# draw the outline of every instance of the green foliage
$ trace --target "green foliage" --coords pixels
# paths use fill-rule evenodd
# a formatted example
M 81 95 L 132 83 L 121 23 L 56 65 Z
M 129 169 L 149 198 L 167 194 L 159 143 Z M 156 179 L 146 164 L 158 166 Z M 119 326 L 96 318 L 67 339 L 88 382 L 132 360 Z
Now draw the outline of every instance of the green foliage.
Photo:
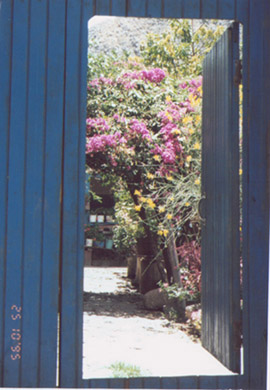
M 162 34 L 149 34 L 146 42 L 141 45 L 141 54 L 146 65 L 158 67 L 165 69 L 171 74 L 180 76 L 182 78 L 201 75 L 202 71 L 202 61 L 204 56 L 210 49 L 215 41 L 220 37 L 224 30 L 224 26 L 216 21 L 204 21 L 200 23 L 192 20 L 173 20 L 170 25 L 170 29 L 166 32 Z
M 161 289 L 166 292 L 169 299 L 177 299 L 180 301 L 186 300 L 190 298 L 190 295 L 188 291 L 183 288 L 181 288 L 176 284 L 167 285 L 161 282 L 158 283 L 158 284 Z
M 110 69 L 104 72 L 105 76 L 102 75 L 97 78 L 93 79 L 88 87 L 88 92 L 87 111 L 88 117 L 105 117 L 110 116 L 116 113 L 120 116 L 127 118 L 135 117 L 152 121 L 151 124 L 155 124 L 154 116 L 158 114 L 157 107 L 158 103 L 166 99 L 165 91 L 161 90 L 159 85 L 152 83 L 147 83 L 142 79 L 132 79 L 136 74 L 145 69 L 143 64 L 132 61 L 123 62 L 122 60 L 117 62 L 111 62 Z M 175 87 L 171 85 L 172 88 L 171 93 L 175 93 Z
M 112 364 L 108 367 L 112 370 L 112 376 L 115 378 L 126 378 L 139 377 L 143 376 L 141 370 L 139 366 L 127 364 L 123 362 L 117 362 Z
M 115 191 L 115 201 L 116 199 L 115 208 L 115 220 L 116 224 L 113 229 L 113 233 L 114 245 L 117 250 L 122 253 L 130 254 L 136 244 L 138 238 L 144 234 L 144 228 L 138 215 L 134 208 L 134 203 L 129 193 L 123 185 L 118 185 Z
M 117 56 L 115 52 L 113 50 L 111 53 L 107 53 L 93 54 L 92 52 L 93 42 L 90 41 L 88 49 L 88 80 L 94 79 L 100 77 L 107 77 L 107 76 L 112 74 L 112 66 L 117 60 Z
M 87 225 L 85 225 L 84 230 L 85 234 L 85 238 L 94 239 L 92 240 L 102 241 L 104 240 L 104 236 L 102 232 L 99 229 L 99 228 L 98 224 L 91 225 L 89 224 Z
M 181 246 L 177 248 L 177 252 L 179 257 L 179 266 L 181 270 L 181 278 L 184 289 L 188 292 L 190 296 L 189 301 L 196 302 L 200 300 L 201 290 L 201 248 L 199 244 L 195 240 L 184 242 Z

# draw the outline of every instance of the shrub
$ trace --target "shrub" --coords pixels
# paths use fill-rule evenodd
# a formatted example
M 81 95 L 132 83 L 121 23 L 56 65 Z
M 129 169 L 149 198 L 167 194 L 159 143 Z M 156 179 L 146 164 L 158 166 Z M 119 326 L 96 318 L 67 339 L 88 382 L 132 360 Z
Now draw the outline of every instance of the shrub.
M 195 240 L 190 242 L 186 242 L 176 249 L 179 257 L 179 266 L 181 269 L 181 276 L 183 287 L 186 291 L 188 291 L 192 302 L 196 302 L 200 299 L 201 285 L 201 248 Z

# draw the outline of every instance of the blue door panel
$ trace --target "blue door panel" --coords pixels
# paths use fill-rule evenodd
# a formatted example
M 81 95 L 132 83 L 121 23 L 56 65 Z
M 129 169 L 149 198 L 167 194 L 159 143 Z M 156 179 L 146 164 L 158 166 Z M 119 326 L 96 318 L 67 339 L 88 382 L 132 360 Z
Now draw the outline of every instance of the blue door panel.
M 82 307 L 84 235 L 83 231 L 84 219 L 85 173 L 85 144 L 86 118 L 87 52 L 88 40 L 87 21 L 91 2 L 68 0 L 67 5 L 66 34 L 67 40 L 65 58 L 65 105 L 64 128 L 63 184 L 62 193 L 63 198 L 62 211 L 61 267 L 60 280 L 61 297 L 60 346 L 60 387 L 79 387 L 82 381 Z
M 41 289 L 42 240 L 42 224 L 44 199 L 43 195 L 44 189 L 43 175 L 45 155 L 44 145 L 45 127 L 45 122 L 46 76 L 47 16 L 47 9 L 45 1 L 31 3 L 29 11 L 29 18 L 31 22 L 31 29 L 28 35 L 29 44 L 28 61 L 27 99 L 26 118 L 26 152 L 24 202 L 25 215 L 24 220 L 24 230 L 23 249 L 24 253 L 22 283 L 22 330 L 23 334 L 22 345 L 23 352 L 21 359 L 21 383 L 28 387 L 34 387 L 38 382 L 39 350 L 39 332 Z M 39 80 L 38 87 L 35 81 Z M 28 303 L 31 302 L 31 311 Z
M 202 345 L 207 349 L 227 367 L 234 372 L 240 372 L 240 251 L 239 224 L 240 218 L 239 207 L 239 106 L 238 91 L 239 85 L 234 82 L 236 64 L 239 58 L 238 25 L 234 24 L 224 34 L 205 58 L 203 68 L 203 125 L 202 166 L 202 206 L 204 210 L 202 229 L 202 311 L 203 315 L 202 332 Z
M 29 14 L 29 1 L 23 2 L 15 2 L 12 8 L 13 25 L 12 38 L 12 49 L 11 56 L 12 60 L 11 81 L 10 116 L 9 128 L 8 191 L 7 214 L 6 245 L 5 294 L 5 331 L 4 335 L 5 339 L 4 350 L 3 386 L 11 386 L 16 387 L 20 386 L 20 373 L 22 333 L 22 317 L 23 313 L 22 302 L 22 291 L 23 287 L 22 278 L 22 271 L 24 264 L 24 248 L 23 243 L 24 239 L 25 207 L 25 175 L 27 124 L 27 107 L 28 87 L 27 83 L 29 38 L 28 34 Z
M 44 182 L 43 229 L 42 245 L 41 286 L 40 317 L 40 355 L 39 378 L 39 386 L 54 387 L 56 382 L 57 340 L 58 313 L 59 263 L 60 241 L 59 243 L 60 231 L 61 202 L 60 204 L 61 189 L 62 155 L 63 135 L 63 115 L 64 65 L 65 31 L 65 5 L 63 8 L 63 3 L 59 2 L 46 2 L 48 7 L 47 10 L 48 24 L 47 31 L 48 36 L 47 45 L 46 104 L 45 119 L 45 139 L 44 149 L 45 157 L 43 177 Z
M 61 103 L 63 94 L 63 62 L 64 42 L 64 30 L 61 20 L 65 14 L 61 5 L 50 4 L 45 0 L 36 2 L 24 1 L 4 1 L 0 5 L 1 28 L 0 32 L 1 62 L 1 109 L 6 113 L 1 116 L 1 155 L 4 169 L 0 172 L 1 192 L 4 188 L 4 202 L 1 201 L 1 254 L 0 259 L 1 275 L 4 279 L 0 289 L 0 300 L 1 320 L 0 331 L 1 365 L 0 382 L 2 386 L 27 387 L 56 386 L 56 378 L 59 247 L 60 212 L 61 151 L 63 107 Z
M 0 102 L 0 115 L 1 119 L 0 124 L 0 132 L 1 136 L 0 149 L 0 219 L 0 302 L 0 328 L 0 386 L 3 386 L 4 359 L 5 352 L 4 348 L 5 336 L 4 326 L 5 304 L 5 285 L 6 265 L 5 256 L 6 258 L 7 216 L 8 182 L 9 170 L 8 164 L 9 156 L 9 134 L 10 112 L 10 95 L 11 81 L 12 35 L 12 9 L 11 4 L 5 2 L 2 6 L 0 14 L 0 52 L 2 53 L 0 57 L 0 83 L 1 87 Z

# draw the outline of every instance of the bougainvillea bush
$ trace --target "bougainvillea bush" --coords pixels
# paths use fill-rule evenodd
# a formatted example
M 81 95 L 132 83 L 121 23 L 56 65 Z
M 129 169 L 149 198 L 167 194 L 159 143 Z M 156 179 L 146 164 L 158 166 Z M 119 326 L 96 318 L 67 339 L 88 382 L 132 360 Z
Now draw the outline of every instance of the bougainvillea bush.
M 186 221 L 197 221 L 197 202 L 200 191 L 200 141 L 202 81 L 200 77 L 195 79 L 180 82 L 159 68 L 149 69 L 138 63 L 131 62 L 123 63 L 117 62 L 112 65 L 119 69 L 118 74 L 114 68 L 113 77 L 101 76 L 90 81 L 88 85 L 88 108 L 86 154 L 87 165 L 97 174 L 101 175 L 105 181 L 114 182 L 116 191 L 118 186 L 124 187 L 128 193 L 139 221 L 133 218 L 134 222 L 140 225 L 140 231 L 149 236 L 148 243 L 155 241 L 155 252 L 162 245 L 166 244 L 167 238 L 171 232 L 177 233 L 184 228 Z
M 162 238 L 166 238 L 171 229 L 176 230 L 183 226 L 185 221 L 196 216 L 196 203 L 199 197 L 200 183 L 200 141 L 202 80 L 199 78 L 177 84 L 175 79 L 171 79 L 162 69 L 140 69 L 140 64 L 126 64 L 130 71 L 123 70 L 116 78 L 108 78 L 100 77 L 89 82 L 88 89 L 88 100 L 87 139 L 86 146 L 87 164 L 96 172 L 111 180 L 116 178 L 124 183 L 134 202 L 134 208 L 142 218 L 145 223 Z

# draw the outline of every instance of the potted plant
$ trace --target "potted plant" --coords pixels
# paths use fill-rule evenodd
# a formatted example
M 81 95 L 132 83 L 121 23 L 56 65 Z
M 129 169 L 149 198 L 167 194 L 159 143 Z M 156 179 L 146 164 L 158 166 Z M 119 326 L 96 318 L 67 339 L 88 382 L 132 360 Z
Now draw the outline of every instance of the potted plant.
M 104 237 L 103 233 L 99 230 L 99 227 L 97 223 L 93 224 L 95 225 L 89 224 L 91 225 L 85 225 L 84 229 L 86 246 L 91 246 L 87 244 L 93 244 L 91 245 L 92 247 L 94 242 L 99 243 L 104 242 Z M 101 246 L 101 244 L 98 244 L 98 246 Z

